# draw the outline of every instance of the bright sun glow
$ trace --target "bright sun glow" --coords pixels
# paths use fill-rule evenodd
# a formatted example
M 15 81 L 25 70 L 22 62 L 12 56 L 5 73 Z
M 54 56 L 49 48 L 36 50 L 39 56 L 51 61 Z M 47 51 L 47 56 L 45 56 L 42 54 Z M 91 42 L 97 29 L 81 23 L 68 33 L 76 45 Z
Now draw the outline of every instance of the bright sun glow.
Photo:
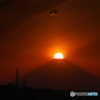
M 64 57 L 62 53 L 57 53 L 54 55 L 54 59 L 63 59 Z

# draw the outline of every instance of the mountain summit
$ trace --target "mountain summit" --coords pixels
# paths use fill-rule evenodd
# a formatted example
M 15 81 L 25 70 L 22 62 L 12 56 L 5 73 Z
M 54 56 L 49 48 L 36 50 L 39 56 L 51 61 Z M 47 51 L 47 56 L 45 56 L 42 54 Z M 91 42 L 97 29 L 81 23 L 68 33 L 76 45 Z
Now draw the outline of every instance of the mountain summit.
M 91 91 L 95 91 L 100 90 L 100 78 L 91 73 L 87 71 L 64 59 L 54 59 L 49 62 L 43 65 L 29 73 L 25 74 L 22 78 L 22 80 L 27 80 L 29 86 L 32 86 L 34 88 L 48 88 L 52 89 L 67 90 L 76 90 Z

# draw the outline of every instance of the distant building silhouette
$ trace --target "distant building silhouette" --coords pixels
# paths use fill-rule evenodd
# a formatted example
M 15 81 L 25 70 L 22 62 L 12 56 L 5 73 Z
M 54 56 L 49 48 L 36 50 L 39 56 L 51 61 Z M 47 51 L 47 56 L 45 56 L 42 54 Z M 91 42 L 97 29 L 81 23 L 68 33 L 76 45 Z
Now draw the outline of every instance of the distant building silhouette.
M 22 82 L 22 87 L 28 86 L 27 85 L 27 81 L 25 80 L 23 81 Z

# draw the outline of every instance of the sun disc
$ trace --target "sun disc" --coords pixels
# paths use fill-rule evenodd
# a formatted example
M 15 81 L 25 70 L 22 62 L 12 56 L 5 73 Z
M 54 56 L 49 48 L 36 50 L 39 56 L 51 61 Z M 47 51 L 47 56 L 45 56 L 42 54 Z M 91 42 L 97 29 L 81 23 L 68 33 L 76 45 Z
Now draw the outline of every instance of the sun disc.
M 54 55 L 54 59 L 63 59 L 64 57 L 62 53 L 57 53 Z

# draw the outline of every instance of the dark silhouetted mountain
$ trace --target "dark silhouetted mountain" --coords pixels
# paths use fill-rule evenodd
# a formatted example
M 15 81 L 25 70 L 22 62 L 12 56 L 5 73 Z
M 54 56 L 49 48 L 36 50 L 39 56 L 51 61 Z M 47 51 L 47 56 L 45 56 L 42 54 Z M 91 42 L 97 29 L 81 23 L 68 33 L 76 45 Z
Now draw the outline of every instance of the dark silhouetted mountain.
M 29 73 L 25 74 L 22 78 L 22 80 L 27 80 L 29 86 L 32 86 L 34 88 L 46 88 L 62 90 L 74 90 L 72 91 L 76 90 L 89 91 L 96 91 L 100 90 L 100 78 L 91 73 L 87 71 L 64 59 L 60 60 L 62 59 L 53 59 L 53 60 L 36 69 Z

